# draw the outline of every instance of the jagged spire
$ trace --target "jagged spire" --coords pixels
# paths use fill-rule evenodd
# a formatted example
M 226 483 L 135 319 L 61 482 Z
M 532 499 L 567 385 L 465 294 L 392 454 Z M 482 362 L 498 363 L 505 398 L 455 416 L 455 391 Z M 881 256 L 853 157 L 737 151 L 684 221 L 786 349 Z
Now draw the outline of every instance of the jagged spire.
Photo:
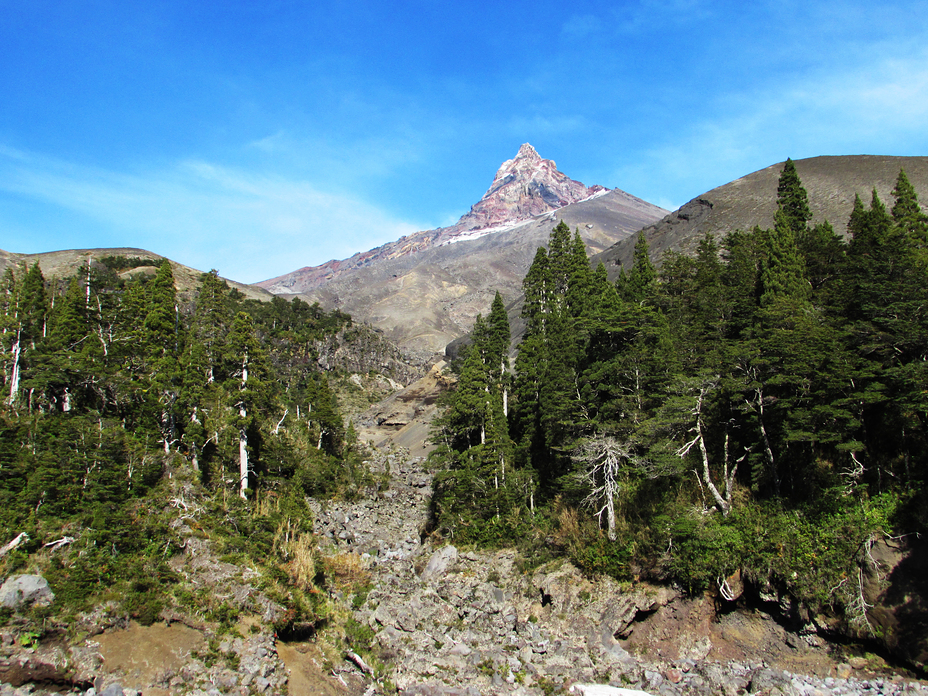
M 558 170 L 555 161 L 542 158 L 531 144 L 524 143 L 514 158 L 505 161 L 500 167 L 489 190 L 456 225 L 463 231 L 488 228 L 521 220 L 558 209 L 566 205 L 580 201 L 604 189 L 598 186 L 590 187 L 569 178 Z
M 533 146 L 529 143 L 524 143 L 520 148 L 515 159 L 529 159 L 540 160 L 541 158 Z

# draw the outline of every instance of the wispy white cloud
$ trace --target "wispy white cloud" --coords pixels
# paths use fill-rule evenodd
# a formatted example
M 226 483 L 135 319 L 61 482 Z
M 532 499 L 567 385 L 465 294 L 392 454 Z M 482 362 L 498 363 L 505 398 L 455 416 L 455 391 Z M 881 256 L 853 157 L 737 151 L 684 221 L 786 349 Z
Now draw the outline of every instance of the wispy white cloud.
M 857 65 L 825 66 L 802 75 L 780 77 L 755 90 L 719 95 L 705 106 L 704 114 L 681 130 L 668 134 L 653 146 L 635 153 L 634 161 L 614 170 L 614 181 L 641 181 L 643 190 L 633 192 L 650 200 L 660 200 L 668 189 L 689 191 L 687 199 L 738 177 L 790 157 L 795 159 L 826 154 L 921 154 L 928 150 L 928 136 L 923 127 L 928 118 L 928 50 L 920 49 L 902 57 L 887 49 L 885 55 L 873 51 Z
M 100 170 L 0 146 L 0 191 L 21 200 L 40 202 L 47 216 L 36 220 L 27 240 L 22 239 L 23 222 L 17 224 L 17 237 L 5 239 L 0 229 L 1 246 L 12 251 L 45 251 L 51 248 L 86 247 L 90 229 L 96 244 L 143 247 L 202 270 L 217 267 L 223 275 L 246 282 L 254 282 L 334 258 L 342 258 L 417 230 L 416 225 L 397 219 L 350 192 L 329 192 L 306 180 L 294 180 L 271 174 L 259 174 L 199 160 L 185 161 L 170 169 L 141 175 Z

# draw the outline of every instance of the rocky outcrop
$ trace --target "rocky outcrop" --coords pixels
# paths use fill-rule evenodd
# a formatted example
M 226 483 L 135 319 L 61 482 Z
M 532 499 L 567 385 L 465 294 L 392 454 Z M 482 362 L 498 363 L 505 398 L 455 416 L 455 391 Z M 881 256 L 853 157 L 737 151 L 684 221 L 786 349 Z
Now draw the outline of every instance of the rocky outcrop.
M 403 386 L 408 385 L 423 375 L 425 370 L 421 362 L 413 357 L 403 354 L 396 345 L 385 338 L 381 332 L 364 325 L 354 325 L 313 343 L 318 356 L 317 363 L 323 370 L 329 371 L 333 370 L 362 375 L 375 372 Z
M 878 539 L 867 549 L 860 578 L 860 590 L 867 606 L 866 619 L 854 632 L 862 633 L 863 637 L 876 636 L 889 652 L 922 669 L 928 668 L 928 544 L 921 540 L 910 543 L 905 539 Z
M 19 609 L 30 606 L 49 606 L 54 600 L 54 595 L 47 581 L 40 575 L 12 575 L 0 587 L 0 606 L 12 609 Z
M 542 159 L 530 144 L 524 143 L 515 158 L 505 161 L 497 172 L 488 191 L 455 226 L 442 231 L 435 240 L 439 243 L 449 243 L 463 235 L 528 219 L 581 201 L 607 191 L 604 187 L 596 185 L 589 187 L 568 177 L 559 171 L 554 161 Z

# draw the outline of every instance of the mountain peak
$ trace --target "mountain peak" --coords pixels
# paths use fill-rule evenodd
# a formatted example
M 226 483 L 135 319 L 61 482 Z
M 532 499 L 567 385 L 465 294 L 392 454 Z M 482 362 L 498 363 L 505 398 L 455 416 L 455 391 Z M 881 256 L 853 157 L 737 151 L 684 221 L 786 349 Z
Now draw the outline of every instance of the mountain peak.
M 466 232 L 505 225 L 546 213 L 580 201 L 605 190 L 602 186 L 588 187 L 582 183 L 571 179 L 559 171 L 554 161 L 542 158 L 531 144 L 525 142 L 520 148 L 515 158 L 507 160 L 501 165 L 488 191 L 455 226 L 457 232 Z
M 530 159 L 539 160 L 541 159 L 534 147 L 528 143 L 524 143 L 520 148 L 515 159 Z
M 418 232 L 382 246 L 341 261 L 334 260 L 319 266 L 307 267 L 283 276 L 261 282 L 260 286 L 278 293 L 306 292 L 326 285 L 337 286 L 341 277 L 350 277 L 383 264 L 425 253 L 429 250 L 504 232 L 538 217 L 609 191 L 601 186 L 589 187 L 559 172 L 554 161 L 542 158 L 531 144 L 523 143 L 515 157 L 502 163 L 485 195 L 453 226 Z M 657 220 L 660 216 L 647 211 L 642 217 L 636 212 L 629 218 L 634 220 L 633 227 Z M 360 310 L 346 303 L 362 318 L 369 309 Z

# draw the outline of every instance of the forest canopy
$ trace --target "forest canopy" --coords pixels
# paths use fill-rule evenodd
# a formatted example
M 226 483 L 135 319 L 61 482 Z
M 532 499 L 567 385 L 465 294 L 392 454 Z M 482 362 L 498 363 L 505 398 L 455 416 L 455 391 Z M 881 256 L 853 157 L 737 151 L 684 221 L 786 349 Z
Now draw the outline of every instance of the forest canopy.
M 581 238 L 562 222 L 553 229 L 547 248 L 540 248 L 523 282 L 525 332 L 512 370 L 508 365 L 508 321 L 499 297 L 486 320 L 478 317 L 471 344 L 460 360 L 458 384 L 434 430 L 436 478 L 434 509 L 439 530 L 455 539 L 491 544 L 535 544 L 531 554 L 562 553 L 584 568 L 630 579 L 644 576 L 674 581 L 695 591 L 713 586 L 724 593 L 725 579 L 739 571 L 760 590 L 777 589 L 815 612 L 828 607 L 865 621 L 856 593 L 856 565 L 876 537 L 925 531 L 928 403 L 928 221 L 904 172 L 900 172 L 889 209 L 874 192 L 867 205 L 858 197 L 843 236 L 827 222 L 812 226 L 808 197 L 790 159 L 779 178 L 774 227 L 703 236 L 693 257 L 669 251 L 655 267 L 644 234 L 638 235 L 632 265 L 611 283 L 603 266 L 591 270 Z

